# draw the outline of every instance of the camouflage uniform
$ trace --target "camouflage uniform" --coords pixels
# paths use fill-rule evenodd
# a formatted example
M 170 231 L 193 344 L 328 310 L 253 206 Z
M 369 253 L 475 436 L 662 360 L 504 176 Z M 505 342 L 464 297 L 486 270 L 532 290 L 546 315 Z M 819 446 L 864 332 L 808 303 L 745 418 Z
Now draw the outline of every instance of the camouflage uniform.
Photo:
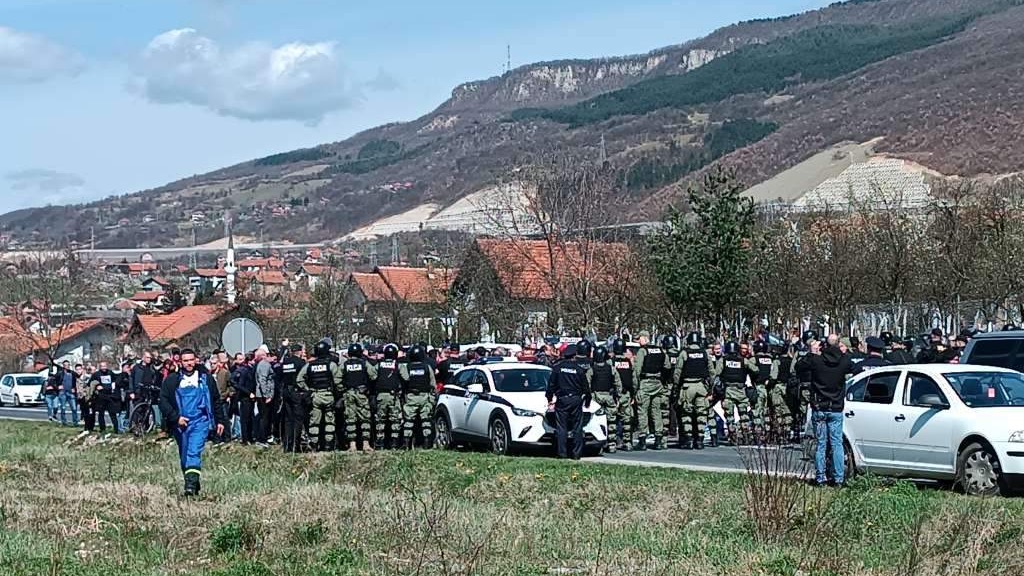
M 339 366 L 328 358 L 316 358 L 303 367 L 296 378 L 296 387 L 303 393 L 312 397 L 312 406 L 309 416 L 309 424 L 308 429 L 311 443 L 314 449 L 320 444 L 320 437 L 322 432 L 322 441 L 325 450 L 334 450 L 336 441 L 335 416 L 335 406 L 338 390 L 342 382 L 343 375 Z
M 633 432 L 637 416 L 636 404 L 637 382 L 633 361 L 623 355 L 614 359 L 614 366 L 618 374 L 622 389 L 616 408 L 616 417 L 621 428 L 622 434 L 618 447 L 627 450 L 631 450 L 633 445 Z M 609 416 L 609 423 L 611 434 L 617 434 L 617 429 L 612 427 L 611 416 Z
M 622 415 L 619 409 L 619 403 L 622 396 L 622 384 L 620 376 L 613 363 L 609 361 L 603 361 L 592 364 L 585 373 L 586 380 L 593 394 L 593 399 L 606 411 L 609 434 L 609 440 L 605 448 L 610 452 L 616 452 L 616 447 L 613 436 Z
M 430 365 L 421 361 L 415 361 L 400 366 L 400 372 L 405 388 L 403 436 L 407 447 L 412 447 L 414 436 L 414 428 L 417 418 L 420 421 L 425 448 L 431 448 L 433 444 L 433 413 L 436 400 L 436 382 L 434 372 Z
M 679 434 L 681 447 L 686 448 L 684 437 L 688 437 L 691 447 L 702 450 L 704 433 L 710 412 L 710 405 L 708 398 L 707 382 L 710 376 L 711 366 L 707 352 L 697 345 L 689 347 L 681 354 L 674 371 L 673 381 L 679 383 L 678 402 Z
M 343 391 L 340 404 L 350 450 L 355 450 L 357 434 L 361 437 L 368 449 L 372 441 L 370 433 L 371 415 L 369 396 L 373 384 L 377 377 L 376 367 L 361 357 L 348 358 L 343 364 L 341 368 L 343 375 L 342 385 Z
M 738 434 L 735 426 L 730 426 L 734 442 L 741 441 L 751 436 L 752 406 L 746 390 L 748 386 L 748 377 L 757 373 L 756 364 L 750 359 L 744 359 L 737 354 L 727 354 L 717 361 L 715 366 L 714 375 L 720 378 L 725 387 L 725 398 L 723 402 L 723 409 L 727 422 L 733 417 L 734 408 L 738 411 L 740 420 Z
M 670 359 L 661 347 L 653 344 L 648 344 L 639 349 L 637 353 L 634 368 L 636 379 L 639 383 L 638 396 L 638 434 L 637 449 L 646 450 L 646 439 L 653 427 L 656 448 L 660 448 L 665 429 L 665 423 L 663 419 L 667 400 L 667 394 L 662 378 L 663 371 L 671 366 Z
M 377 367 L 378 376 L 374 390 L 376 398 L 376 444 L 381 447 L 389 447 L 385 440 L 390 440 L 391 445 L 398 446 L 402 433 L 402 408 L 400 399 L 403 386 L 400 367 L 396 359 L 383 359 Z

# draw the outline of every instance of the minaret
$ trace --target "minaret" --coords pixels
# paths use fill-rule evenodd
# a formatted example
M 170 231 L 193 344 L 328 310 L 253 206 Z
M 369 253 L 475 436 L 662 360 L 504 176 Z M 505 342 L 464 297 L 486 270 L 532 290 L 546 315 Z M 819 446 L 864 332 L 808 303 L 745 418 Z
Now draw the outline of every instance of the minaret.
M 228 304 L 235 304 L 237 295 L 235 285 L 235 274 L 237 270 L 235 263 L 235 252 L 230 217 L 228 217 L 228 245 L 225 265 L 224 269 L 226 273 L 226 296 Z

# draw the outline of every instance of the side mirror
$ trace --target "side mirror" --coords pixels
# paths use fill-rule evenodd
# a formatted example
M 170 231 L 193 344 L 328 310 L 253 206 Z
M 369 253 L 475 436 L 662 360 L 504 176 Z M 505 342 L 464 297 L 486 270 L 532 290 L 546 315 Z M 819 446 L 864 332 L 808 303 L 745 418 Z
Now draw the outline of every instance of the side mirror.
M 937 394 L 927 394 L 920 397 L 916 406 L 925 408 L 942 410 L 950 408 L 950 405 L 942 400 Z
M 479 395 L 484 393 L 483 385 L 479 383 L 474 383 L 467 386 L 467 392 L 470 394 L 475 394 Z

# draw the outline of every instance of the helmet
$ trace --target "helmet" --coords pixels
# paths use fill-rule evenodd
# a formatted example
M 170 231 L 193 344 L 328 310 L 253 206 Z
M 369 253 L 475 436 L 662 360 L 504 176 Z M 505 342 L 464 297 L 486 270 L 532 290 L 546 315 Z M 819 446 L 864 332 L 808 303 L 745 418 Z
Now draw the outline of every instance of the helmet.
M 418 344 L 412 346 L 408 351 L 408 356 L 410 361 L 415 362 L 422 362 L 424 358 L 424 348 Z
M 801 340 L 802 342 L 806 343 L 812 340 L 818 340 L 819 338 L 817 331 L 813 330 L 806 330 L 803 334 Z
M 327 339 L 323 339 L 316 343 L 313 350 L 315 358 L 325 358 L 329 357 L 331 349 L 330 343 Z
M 624 354 L 627 350 L 625 341 L 621 338 L 615 338 L 612 343 L 612 351 L 616 354 Z
M 686 338 L 686 342 L 687 346 L 692 347 L 701 347 L 702 339 L 699 333 L 695 332 L 690 332 Z
M 576 354 L 582 357 L 589 358 L 593 349 L 593 345 L 587 340 L 583 339 L 576 344 Z
M 1018 328 L 1013 322 L 1009 322 L 1003 326 L 1002 331 L 1013 331 L 1018 330 Z
M 348 346 L 347 355 L 351 358 L 358 358 L 362 357 L 363 353 L 363 348 L 361 344 L 357 343 L 353 343 Z
M 606 347 L 602 346 L 598 346 L 594 351 L 593 356 L 593 361 L 596 363 L 600 363 L 605 362 L 608 358 L 608 351 Z
M 661 347 L 664 349 L 669 350 L 678 349 L 678 341 L 677 337 L 673 334 L 668 334 L 663 336 L 661 342 Z
M 731 341 L 726 343 L 723 349 L 724 355 L 738 355 L 739 351 L 739 346 L 735 341 Z
M 880 337 L 886 346 L 891 346 L 894 340 L 893 332 L 888 331 L 884 331 L 880 333 Z
M 769 349 L 768 343 L 763 340 L 756 340 L 753 344 L 753 349 L 755 353 L 767 353 Z
M 395 360 L 398 358 L 399 348 L 394 344 L 386 344 L 383 349 L 383 355 L 385 359 L 390 360 Z
M 805 355 L 810 351 L 808 346 L 805 342 L 801 342 L 796 345 L 796 349 L 797 353 L 801 356 Z

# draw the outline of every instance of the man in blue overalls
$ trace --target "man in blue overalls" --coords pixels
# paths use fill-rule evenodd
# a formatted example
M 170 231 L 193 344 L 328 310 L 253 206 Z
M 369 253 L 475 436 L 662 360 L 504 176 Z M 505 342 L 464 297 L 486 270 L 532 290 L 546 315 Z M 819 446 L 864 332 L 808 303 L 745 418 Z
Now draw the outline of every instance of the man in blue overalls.
M 195 351 L 186 349 L 181 352 L 181 369 L 168 375 L 161 386 L 160 409 L 173 433 L 173 437 L 178 444 L 181 468 L 184 476 L 184 495 L 189 496 L 199 495 L 200 486 L 201 456 L 211 428 L 215 426 L 217 435 L 222 435 L 225 423 L 219 406 L 221 402 L 217 388 L 204 368 L 196 363 Z

